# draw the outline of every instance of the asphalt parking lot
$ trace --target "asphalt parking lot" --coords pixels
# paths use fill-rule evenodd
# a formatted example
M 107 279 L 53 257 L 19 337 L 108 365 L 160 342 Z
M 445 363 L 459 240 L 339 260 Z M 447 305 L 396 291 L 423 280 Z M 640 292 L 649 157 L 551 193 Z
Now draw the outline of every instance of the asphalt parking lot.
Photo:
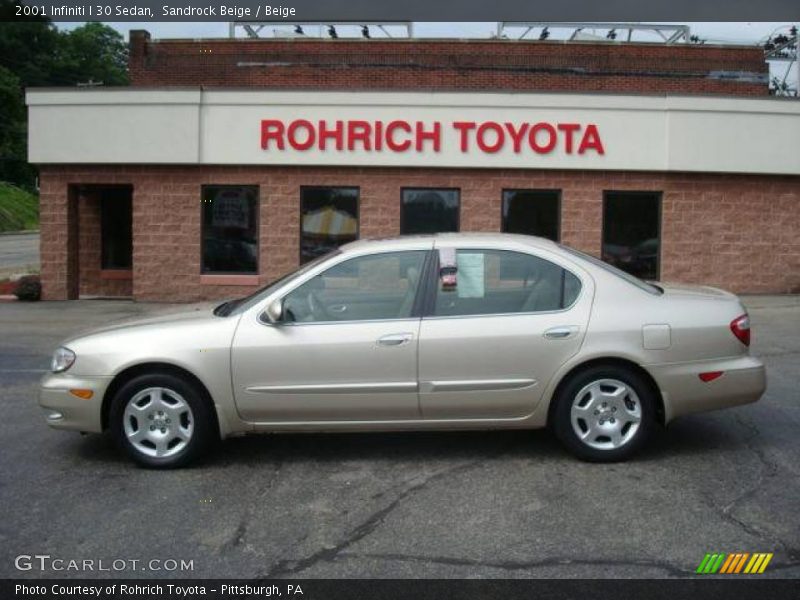
M 628 464 L 600 465 L 581 463 L 567 455 L 547 432 L 414 433 L 262 436 L 228 440 L 200 467 L 162 473 L 138 468 L 119 454 L 106 436 L 85 436 L 48 429 L 36 404 L 37 383 L 58 340 L 73 332 L 118 318 L 180 308 L 118 301 L 0 303 L 0 549 L 0 577 L 67 576 L 298 577 L 690 577 L 706 552 L 775 552 L 765 576 L 800 577 L 800 297 L 747 297 L 754 329 L 753 349 L 768 364 L 769 388 L 762 402 L 737 409 L 682 418 L 660 433 L 642 457 Z M 15 556 L 44 553 L 62 559 L 193 560 L 194 571 L 56 572 L 16 571 Z

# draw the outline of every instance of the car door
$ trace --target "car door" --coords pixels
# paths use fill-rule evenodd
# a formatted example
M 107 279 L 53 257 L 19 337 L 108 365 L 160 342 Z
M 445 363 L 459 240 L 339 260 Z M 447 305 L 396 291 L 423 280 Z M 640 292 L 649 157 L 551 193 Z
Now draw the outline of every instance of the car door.
M 593 287 L 589 277 L 555 263 L 553 255 L 546 259 L 526 251 L 476 248 L 457 248 L 455 287 L 438 275 L 449 270 L 441 263 L 432 273 L 429 307 L 420 329 L 419 358 L 420 403 L 424 419 L 479 419 L 520 418 L 532 413 L 548 383 L 558 368 L 579 349 L 584 336 L 591 306 Z M 452 250 L 441 249 L 433 253 L 437 257 L 444 252 L 452 262 Z
M 417 390 L 417 354 L 420 319 L 416 304 L 421 276 L 429 250 L 420 249 L 363 255 L 341 261 L 284 294 L 282 322 L 274 323 L 253 319 L 240 323 L 232 346 L 232 370 L 237 408 L 243 419 L 255 422 L 300 422 L 416 419 L 420 417 Z

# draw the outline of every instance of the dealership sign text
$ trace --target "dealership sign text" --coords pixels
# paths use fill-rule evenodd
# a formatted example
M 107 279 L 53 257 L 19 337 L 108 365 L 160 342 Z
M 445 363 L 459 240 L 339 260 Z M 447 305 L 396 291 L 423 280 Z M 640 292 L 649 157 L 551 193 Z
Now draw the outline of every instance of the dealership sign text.
M 269 151 L 293 150 L 298 151 L 321 150 L 384 152 L 441 152 L 447 137 L 442 133 L 447 126 L 455 135 L 453 139 L 462 153 L 478 152 L 490 154 L 506 151 L 517 153 L 532 152 L 539 154 L 562 153 L 568 155 L 594 153 L 602 156 L 605 152 L 597 125 L 591 123 L 555 122 L 494 122 L 454 121 L 446 125 L 439 121 L 430 122 L 399 120 L 386 121 L 346 120 L 316 120 L 298 119 L 287 121 L 276 119 L 263 119 L 261 123 L 261 149 Z

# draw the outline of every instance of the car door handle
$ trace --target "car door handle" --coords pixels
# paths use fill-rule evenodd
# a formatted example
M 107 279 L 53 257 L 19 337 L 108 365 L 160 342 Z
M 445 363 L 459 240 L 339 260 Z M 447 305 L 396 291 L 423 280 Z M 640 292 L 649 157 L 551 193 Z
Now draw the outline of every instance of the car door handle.
M 413 337 L 413 333 L 400 333 L 396 334 L 392 334 L 381 337 L 377 341 L 378 346 L 397 346 L 405 344 L 409 342 Z
M 342 305 L 336 305 L 329 307 L 329 311 L 336 313 L 343 313 L 348 310 L 347 309 L 347 305 L 346 305 L 340 304 Z
M 548 339 L 566 339 L 572 337 L 579 329 L 575 326 L 559 326 L 548 329 L 544 333 L 544 337 Z

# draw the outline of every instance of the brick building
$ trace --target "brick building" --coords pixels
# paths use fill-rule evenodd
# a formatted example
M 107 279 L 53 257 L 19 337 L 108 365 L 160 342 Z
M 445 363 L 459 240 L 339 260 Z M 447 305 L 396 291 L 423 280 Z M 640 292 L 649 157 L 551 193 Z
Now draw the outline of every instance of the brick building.
M 742 292 L 800 293 L 800 102 L 768 97 L 768 68 L 758 47 L 485 40 L 152 40 L 142 31 L 131 33 L 130 88 L 29 90 L 30 160 L 40 167 L 43 288 L 46 300 L 117 295 L 142 300 L 189 301 L 245 294 L 333 247 L 353 239 L 439 231 L 512 231 L 546 236 L 596 255 L 644 278 L 707 284 Z

